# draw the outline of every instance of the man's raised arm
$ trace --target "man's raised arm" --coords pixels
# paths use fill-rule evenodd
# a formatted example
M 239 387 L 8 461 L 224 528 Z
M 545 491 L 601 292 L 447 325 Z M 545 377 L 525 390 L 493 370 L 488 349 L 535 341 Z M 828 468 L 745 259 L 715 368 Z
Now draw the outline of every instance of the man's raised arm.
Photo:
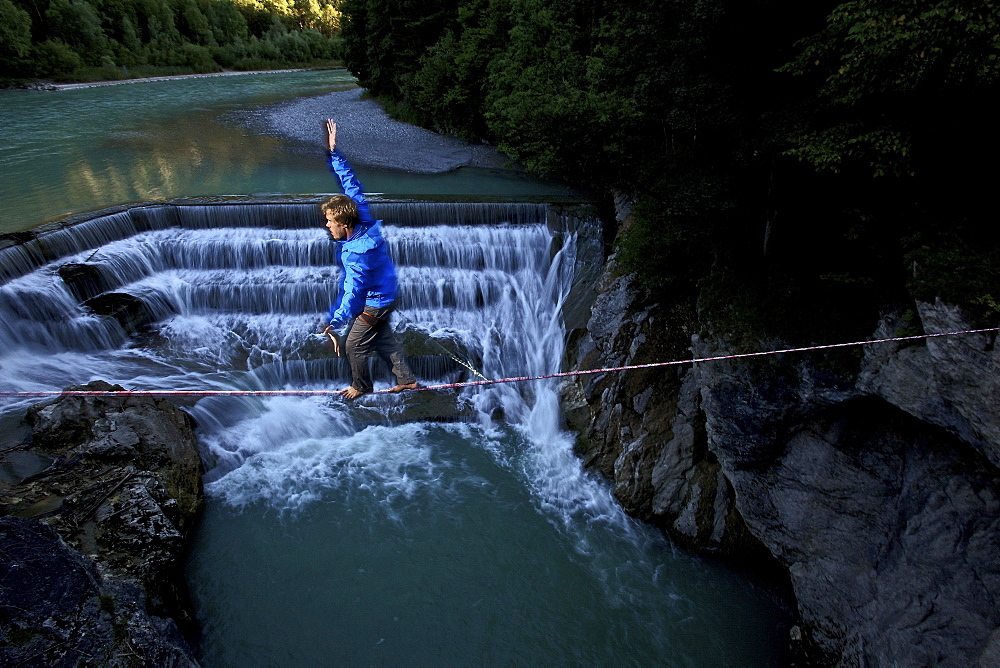
M 329 167 L 339 180 L 344 193 L 356 201 L 359 207 L 359 213 L 362 221 L 368 223 L 374 222 L 367 208 L 367 202 L 361 183 L 354 174 L 350 166 L 344 157 L 336 151 L 336 123 L 331 119 L 327 119 L 324 124 L 326 131 L 329 150 Z

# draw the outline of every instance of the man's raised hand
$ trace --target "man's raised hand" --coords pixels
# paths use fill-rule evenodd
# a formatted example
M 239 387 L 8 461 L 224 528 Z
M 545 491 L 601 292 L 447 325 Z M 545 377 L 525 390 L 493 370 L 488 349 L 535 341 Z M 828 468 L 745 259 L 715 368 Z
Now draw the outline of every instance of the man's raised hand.
M 336 123 L 331 119 L 327 119 L 325 122 L 325 126 L 327 134 L 328 144 L 329 149 L 331 152 L 335 150 L 336 136 Z

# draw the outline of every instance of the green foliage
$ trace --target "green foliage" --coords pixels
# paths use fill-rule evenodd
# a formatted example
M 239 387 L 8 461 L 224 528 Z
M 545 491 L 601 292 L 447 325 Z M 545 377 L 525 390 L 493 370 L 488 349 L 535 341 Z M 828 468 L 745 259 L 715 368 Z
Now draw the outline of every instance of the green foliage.
M 7 633 L 7 639 L 11 646 L 19 648 L 27 646 L 37 635 L 42 635 L 46 632 L 34 629 L 25 629 L 17 627 L 12 627 Z
M 29 14 L 9 0 L 0 0 L 0 60 L 16 66 L 21 65 L 31 49 L 31 22 Z
M 909 158 L 912 148 L 912 144 L 908 134 L 891 127 L 885 127 L 869 129 L 864 123 L 852 122 L 837 125 L 791 138 L 791 142 L 797 147 L 788 150 L 787 154 L 808 162 L 818 168 L 838 172 L 847 164 L 864 163 L 875 177 L 890 175 L 895 176 L 914 175 Z
M 976 319 L 977 324 L 994 327 L 1000 317 L 1000 307 L 996 301 L 1000 296 L 1000 244 L 996 231 L 981 229 L 969 230 L 954 226 L 915 232 L 904 239 L 905 258 L 908 286 L 914 297 L 922 301 L 933 302 L 937 299 L 965 305 Z
M 636 275 L 639 286 L 652 294 L 672 294 L 675 299 L 692 294 L 697 283 L 711 266 L 710 245 L 706 242 L 711 230 L 702 225 L 700 199 L 712 196 L 701 189 L 702 183 L 696 177 L 687 184 L 697 190 L 692 190 L 680 183 L 666 192 L 669 201 L 648 196 L 639 200 L 633 208 L 633 223 L 621 231 L 616 242 L 617 256 L 622 270 Z
M 94 7 L 85 0 L 51 0 L 49 7 L 45 14 L 48 35 L 70 46 L 89 64 L 98 64 L 108 48 L 108 41 L 101 24 L 100 17 Z
M 101 595 L 99 598 L 99 606 L 101 611 L 114 614 L 116 610 L 116 601 L 114 596 L 106 595 Z
M 944 93 L 951 89 L 995 85 L 1000 77 L 1000 16 L 995 0 L 858 0 L 839 5 L 830 11 L 824 31 L 802 41 L 800 54 L 782 69 L 799 74 L 818 72 L 824 77 L 820 92 L 834 102 L 850 106 L 870 97 L 918 93 L 923 95 Z
M 513 155 L 535 172 L 561 176 L 588 184 L 601 170 L 602 164 L 617 147 L 618 128 L 633 126 L 640 113 L 632 99 L 620 95 L 612 73 L 604 64 L 603 48 L 595 41 L 580 42 L 587 33 L 580 24 L 593 18 L 587 14 L 598 9 L 599 5 L 584 2 L 555 4 L 539 0 L 513 0 L 513 24 L 503 50 L 489 63 L 489 89 L 484 100 L 484 114 L 489 129 L 500 147 Z
M 410 80 L 412 73 L 425 50 L 437 42 L 453 21 L 457 5 L 456 0 L 342 0 L 341 11 L 347 19 L 343 22 L 341 31 L 344 44 L 344 60 L 363 86 L 379 97 L 404 98 L 402 91 Z
M 483 116 L 485 89 L 483 84 L 487 77 L 487 67 L 494 53 L 503 47 L 511 26 L 508 14 L 490 10 L 489 0 L 476 0 L 458 7 L 455 26 L 448 28 L 437 42 L 427 49 L 419 62 L 419 68 L 407 80 L 407 86 L 403 91 L 403 104 L 411 109 L 420 122 L 446 132 L 473 139 L 488 135 L 488 129 Z
M 912 165 L 911 155 L 920 149 L 918 136 L 940 129 L 943 124 L 962 122 L 960 103 L 988 97 L 1000 82 L 1000 14 L 995 0 L 858 0 L 839 5 L 830 12 L 823 30 L 799 42 L 800 52 L 781 71 L 809 77 L 818 82 L 816 102 L 824 117 L 819 130 L 793 139 L 792 154 L 821 168 L 837 170 L 848 163 L 867 165 L 873 175 L 912 175 L 922 167 Z
M 273 68 L 328 63 L 340 56 L 338 0 L 0 0 L 0 69 L 0 75 L 15 77 L 48 77 L 66 80 L 92 77 L 111 78 L 123 75 L 122 65 L 133 72 L 143 67 L 168 68 L 180 72 L 211 72 L 226 68 Z
M 57 39 L 49 39 L 37 45 L 33 50 L 33 56 L 34 68 L 40 75 L 61 78 L 69 77 L 77 73 L 83 65 L 83 59 L 68 45 Z
M 190 69 L 195 72 L 206 72 L 221 71 L 220 67 L 214 60 L 208 48 L 196 44 L 186 43 L 176 49 L 171 51 L 167 59 L 166 64 Z

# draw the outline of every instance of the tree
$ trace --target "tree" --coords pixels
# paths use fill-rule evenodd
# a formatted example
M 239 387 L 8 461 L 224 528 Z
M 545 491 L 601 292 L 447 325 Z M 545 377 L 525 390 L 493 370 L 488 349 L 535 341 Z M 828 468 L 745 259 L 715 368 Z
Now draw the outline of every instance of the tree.
M 215 36 L 213 35 L 210 22 L 194 0 L 188 0 L 181 9 L 180 16 L 182 23 L 182 33 L 188 37 L 191 41 L 201 45 L 211 45 L 216 43 Z
M 0 0 L 0 62 L 4 63 L 3 68 L 8 69 L 22 61 L 29 54 L 31 47 L 31 22 L 29 14 L 9 0 Z
M 346 16 L 341 29 L 345 53 L 345 63 L 357 77 L 360 84 L 378 96 L 386 96 L 395 100 L 403 100 L 403 91 L 410 82 L 426 49 L 435 44 L 454 22 L 457 9 L 457 0 L 344 0 L 340 11 Z
M 60 40 L 48 39 L 35 46 L 32 51 L 32 58 L 35 64 L 35 71 L 44 76 L 67 77 L 72 76 L 78 72 L 84 62 L 79 54 Z
M 995 0 L 860 0 L 839 5 L 829 13 L 825 29 L 801 42 L 801 52 L 782 69 L 817 81 L 820 120 L 817 128 L 796 138 L 790 153 L 822 169 L 839 170 L 851 162 L 866 165 L 875 176 L 915 174 L 941 160 L 940 147 L 919 145 L 938 133 L 945 122 L 954 132 L 971 123 L 983 130 L 974 103 L 987 103 L 1000 81 L 1000 14 Z
M 506 49 L 507 36 L 512 24 L 508 0 L 469 0 L 459 5 L 454 25 L 446 29 L 441 38 L 424 53 L 420 60 L 419 68 L 408 81 L 408 85 L 404 90 L 404 102 L 423 123 L 451 133 L 471 138 L 487 137 L 491 135 L 484 116 L 485 98 L 489 88 L 487 79 L 489 64 Z
M 94 64 L 100 63 L 108 48 L 108 41 L 101 25 L 100 16 L 91 4 L 84 0 L 52 0 L 45 14 L 47 34 L 72 47 L 86 62 Z

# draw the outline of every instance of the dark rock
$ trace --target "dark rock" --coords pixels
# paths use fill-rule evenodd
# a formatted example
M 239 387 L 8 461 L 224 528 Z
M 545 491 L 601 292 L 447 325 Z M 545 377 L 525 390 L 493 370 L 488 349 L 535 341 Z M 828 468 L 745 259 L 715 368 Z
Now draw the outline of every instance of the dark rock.
M 992 462 L 993 466 L 1000 468 L 1000 411 L 996 411 L 996 401 L 1000 394 L 1000 350 L 995 346 L 996 332 L 932 338 L 916 343 L 892 343 L 866 347 L 864 364 L 858 379 L 858 390 L 883 398 L 919 419 L 943 428 L 971 444 Z M 935 304 L 916 302 L 917 316 L 926 332 L 950 332 L 972 329 L 959 308 L 939 302 Z M 890 313 L 883 318 L 873 338 L 894 337 L 900 326 L 900 314 Z
M 823 653 L 846 665 L 940 665 L 980 661 L 991 635 L 1000 625 L 1000 485 L 990 464 L 976 450 L 938 428 L 931 428 L 880 400 L 864 399 L 844 403 L 817 414 L 784 442 L 783 455 L 762 471 L 733 473 L 740 511 L 754 531 L 789 570 L 806 631 Z
M 83 263 L 67 263 L 59 267 L 58 272 L 63 281 L 72 294 L 81 302 L 91 299 L 113 287 L 108 284 L 100 270 L 96 265 Z
M 695 375 L 683 365 L 672 367 L 580 376 L 564 385 L 563 400 L 568 426 L 579 434 L 577 449 L 586 464 L 603 472 L 613 483 L 613 492 L 628 513 L 662 527 L 679 544 L 725 554 L 738 554 L 741 560 L 769 560 L 769 553 L 747 529 L 733 502 L 734 492 L 715 453 L 708 447 L 702 401 Z M 575 340 L 568 363 L 575 368 L 601 368 L 690 358 L 685 335 L 687 313 L 642 304 L 629 276 L 616 276 L 613 259 L 600 282 L 587 333 Z M 661 333 L 668 328 L 679 335 L 666 341 Z
M 866 346 L 856 354 L 813 352 L 583 376 L 565 384 L 564 401 L 570 427 L 579 433 L 578 448 L 585 461 L 611 478 L 615 495 L 631 513 L 660 525 L 679 544 L 731 556 L 742 563 L 766 553 L 788 573 L 801 619 L 792 630 L 796 656 L 809 665 L 1000 665 L 1000 417 L 995 404 L 1000 392 L 1000 353 L 989 334 L 973 334 Z M 580 369 L 718 356 L 734 352 L 732 343 L 689 332 L 694 315 L 643 303 L 626 276 L 617 275 L 612 261 L 606 269 L 586 335 L 574 338 L 569 364 Z M 918 304 L 917 313 L 927 333 L 969 330 L 959 310 L 945 304 Z M 871 338 L 897 337 L 900 315 L 889 313 Z M 742 351 L 790 348 L 780 341 L 742 342 Z
M 83 304 L 97 315 L 114 318 L 118 321 L 124 331 L 130 334 L 139 332 L 156 320 L 156 316 L 147 304 L 140 298 L 126 293 L 108 292 L 87 300 Z
M 32 81 L 23 83 L 16 86 L 17 88 L 26 90 L 43 91 L 57 91 L 59 87 L 50 82 L 42 81 Z
M 43 521 L 58 533 L 67 544 L 98 564 L 105 577 L 131 583 L 148 599 L 143 604 L 155 616 L 174 619 L 185 631 L 193 629 L 181 571 L 186 536 L 202 506 L 202 467 L 190 417 L 167 401 L 147 397 L 66 396 L 36 405 L 27 411 L 26 420 L 33 430 L 31 443 L 2 453 L 8 478 L 0 483 L 0 503 L 5 514 Z M 70 389 L 101 391 L 124 389 L 101 381 Z
M 148 614 L 145 608 L 145 595 L 141 588 L 127 581 L 102 575 L 95 563 L 66 545 L 54 530 L 41 521 L 0 516 L 0 636 L 0 663 L 11 666 L 65 666 L 88 665 L 115 666 L 197 666 L 196 661 L 173 621 Z

